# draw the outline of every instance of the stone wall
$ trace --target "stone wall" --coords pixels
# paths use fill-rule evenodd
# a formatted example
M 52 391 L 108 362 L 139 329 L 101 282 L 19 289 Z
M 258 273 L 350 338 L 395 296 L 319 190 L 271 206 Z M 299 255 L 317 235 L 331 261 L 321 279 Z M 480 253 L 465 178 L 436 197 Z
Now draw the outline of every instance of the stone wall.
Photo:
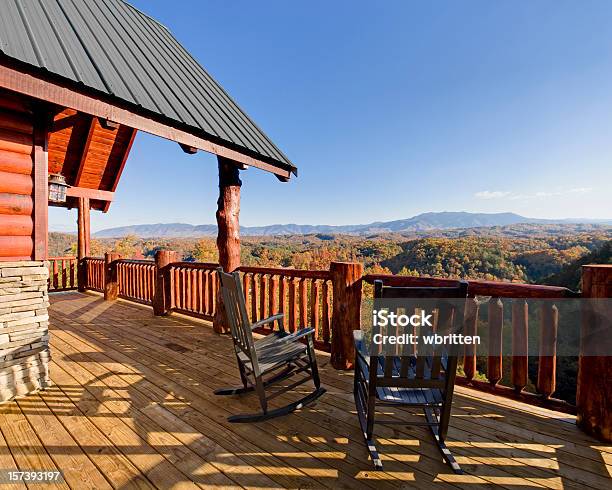
M 49 386 L 48 367 L 49 360 L 48 309 L 49 304 L 47 287 L 48 263 L 40 261 L 22 261 L 18 262 L 0 262 L 0 402 Z

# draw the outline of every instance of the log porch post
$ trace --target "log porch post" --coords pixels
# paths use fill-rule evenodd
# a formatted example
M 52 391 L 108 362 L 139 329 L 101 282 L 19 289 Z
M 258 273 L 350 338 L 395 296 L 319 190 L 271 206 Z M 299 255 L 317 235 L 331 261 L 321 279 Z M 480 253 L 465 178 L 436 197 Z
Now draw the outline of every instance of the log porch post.
M 121 255 L 117 253 L 105 253 L 105 257 L 104 270 L 105 276 L 104 299 L 107 301 L 113 301 L 118 298 L 119 288 L 117 277 L 117 260 L 121 259 Z
M 90 255 L 90 199 L 81 197 L 78 200 L 78 218 L 77 222 L 78 226 L 77 266 L 78 290 L 82 292 L 85 291 L 86 279 L 86 270 L 85 257 Z
M 353 331 L 360 329 L 360 315 L 363 267 L 362 263 L 331 262 L 330 269 L 333 291 L 333 304 L 331 350 L 331 365 L 337 369 L 352 369 L 355 357 Z
M 155 255 L 155 259 L 156 271 L 155 269 L 156 278 L 155 289 L 152 303 L 154 314 L 158 316 L 165 315 L 170 311 L 171 296 L 171 280 L 169 272 L 168 265 L 179 260 L 179 256 L 176 251 L 164 250 L 158 250 Z
M 577 425 L 587 433 L 607 442 L 612 442 L 612 390 L 609 383 L 612 378 L 612 352 L 604 352 L 596 356 L 591 352 L 585 352 L 585 348 L 591 350 L 596 348 L 593 344 L 597 342 L 597 338 L 610 338 L 612 331 L 608 324 L 608 332 L 597 332 L 591 335 L 592 320 L 591 305 L 583 305 L 583 313 L 581 329 L 581 354 L 579 358 L 577 389 Z M 585 265 L 582 269 L 582 298 L 612 298 L 612 265 Z M 601 345 L 609 344 L 605 339 Z M 602 305 L 605 309 L 608 305 Z
M 216 217 L 218 227 L 217 246 L 219 254 L 219 263 L 225 272 L 232 272 L 240 266 L 240 243 L 239 228 L 240 194 L 241 181 L 239 177 L 239 164 L 229 159 L 218 156 L 219 180 L 219 197 L 217 203 L 218 207 Z M 226 324 L 220 291 L 217 291 L 217 306 L 213 324 L 214 331 L 218 333 L 226 333 L 230 330 Z

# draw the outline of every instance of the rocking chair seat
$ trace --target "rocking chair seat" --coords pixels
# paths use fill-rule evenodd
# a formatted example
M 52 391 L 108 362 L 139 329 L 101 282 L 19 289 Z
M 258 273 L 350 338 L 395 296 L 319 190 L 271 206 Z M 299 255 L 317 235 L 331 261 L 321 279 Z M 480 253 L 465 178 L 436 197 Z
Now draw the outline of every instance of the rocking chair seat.
M 382 402 L 393 403 L 399 403 L 414 406 L 433 406 L 442 404 L 443 398 L 441 391 L 437 389 L 423 388 L 401 388 L 377 387 L 376 397 Z
M 279 366 L 284 365 L 293 360 L 301 357 L 307 354 L 307 346 L 299 342 L 289 343 L 281 343 L 273 342 L 274 338 L 267 342 L 263 342 L 259 344 L 255 344 L 255 349 L 258 356 L 259 367 L 263 375 Z M 239 351 L 238 356 L 241 362 L 250 370 L 252 370 L 251 361 L 245 353 Z
M 419 387 L 398 387 L 376 386 L 376 398 L 384 403 L 397 403 L 415 406 L 432 406 L 441 405 L 443 401 L 443 394 L 441 390 L 437 388 Z M 369 384 L 369 360 L 360 354 L 360 342 L 356 342 L 356 348 L 358 355 L 358 367 L 363 373 L 366 386 Z M 393 363 L 392 376 L 400 377 L 401 362 L 398 356 Z M 377 373 L 380 377 L 384 375 L 384 366 L 379 362 Z M 415 368 L 411 368 L 408 372 L 413 372 Z

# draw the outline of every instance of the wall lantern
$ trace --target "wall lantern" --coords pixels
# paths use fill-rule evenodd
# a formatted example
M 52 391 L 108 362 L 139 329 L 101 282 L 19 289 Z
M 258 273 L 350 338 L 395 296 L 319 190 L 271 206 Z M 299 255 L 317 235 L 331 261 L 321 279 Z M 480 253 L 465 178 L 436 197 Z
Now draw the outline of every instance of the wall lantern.
M 66 203 L 66 191 L 69 186 L 66 182 L 65 177 L 60 174 L 49 174 L 48 185 L 49 189 L 48 196 L 48 201 L 56 203 Z

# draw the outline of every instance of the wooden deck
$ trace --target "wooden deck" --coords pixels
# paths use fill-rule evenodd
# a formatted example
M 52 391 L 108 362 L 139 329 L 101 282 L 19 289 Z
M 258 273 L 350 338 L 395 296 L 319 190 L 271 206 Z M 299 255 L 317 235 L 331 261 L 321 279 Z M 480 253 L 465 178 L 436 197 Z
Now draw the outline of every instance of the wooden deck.
M 455 397 L 448 443 L 468 475 L 454 475 L 443 462 L 426 428 L 377 427 L 386 472 L 373 472 L 363 445 L 352 400 L 352 374 L 332 370 L 328 355 L 320 355 L 319 365 L 328 394 L 296 414 L 259 424 L 228 424 L 227 415 L 257 408 L 254 396 L 215 398 L 212 390 L 238 381 L 229 338 L 215 335 L 207 324 L 178 316 L 155 318 L 150 308 L 122 301 L 107 303 L 98 294 L 58 293 L 51 298 L 52 388 L 0 406 L 0 469 L 63 469 L 66 488 L 192 488 L 197 487 L 378 488 L 416 487 L 420 488 L 477 487 L 611 488 L 612 484 L 612 450 L 577 430 L 572 417 L 459 387 Z

